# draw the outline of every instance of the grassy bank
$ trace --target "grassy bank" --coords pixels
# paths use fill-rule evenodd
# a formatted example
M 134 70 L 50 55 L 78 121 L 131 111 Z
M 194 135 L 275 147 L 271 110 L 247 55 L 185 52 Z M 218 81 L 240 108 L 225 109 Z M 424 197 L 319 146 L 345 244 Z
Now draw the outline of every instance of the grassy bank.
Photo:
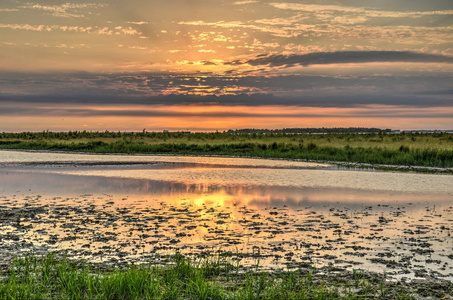
M 240 272 L 238 268 L 222 259 L 209 259 L 193 262 L 180 255 L 175 256 L 172 264 L 164 267 L 151 265 L 141 266 L 132 266 L 123 270 L 99 271 L 80 262 L 75 262 L 62 258 L 58 259 L 53 254 L 41 257 L 32 255 L 21 258 L 16 258 L 10 268 L 4 271 L 0 280 L 0 299 L 7 299 L 413 299 L 409 287 L 388 282 L 377 276 L 366 275 L 359 272 L 352 272 L 347 275 L 320 275 L 315 269 L 277 272 L 273 273 L 252 271 Z
M 151 133 L 143 131 L 139 133 L 83 132 L 54 133 L 50 132 L 32 133 L 6 133 L 0 134 L 0 149 L 13 149 L 75 151 L 98 153 L 135 153 L 158 154 L 205 155 L 249 156 L 267 158 L 304 159 L 309 160 L 377 164 L 432 167 L 453 167 L 453 135 L 445 133 L 428 134 L 414 133 L 391 134 L 385 133 L 355 134 L 350 133 L 340 134 L 264 134 L 256 133 L 250 134 L 224 133 Z

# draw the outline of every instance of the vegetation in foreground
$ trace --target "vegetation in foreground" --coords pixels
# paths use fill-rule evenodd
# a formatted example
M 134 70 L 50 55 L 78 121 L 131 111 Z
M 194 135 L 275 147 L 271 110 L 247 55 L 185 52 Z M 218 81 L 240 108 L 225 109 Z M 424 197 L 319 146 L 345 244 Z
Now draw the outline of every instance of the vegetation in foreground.
M 0 149 L 19 149 L 90 152 L 95 153 L 131 153 L 159 154 L 198 155 L 216 155 L 243 156 L 267 158 L 302 159 L 306 160 L 411 166 L 449 168 L 453 167 L 453 134 L 445 133 L 368 133 L 364 134 L 352 133 L 315 134 L 257 133 L 244 133 L 226 132 L 204 133 L 165 132 L 161 133 L 144 131 L 134 133 L 96 132 L 75 132 L 5 133 L 0 133 Z
M 133 266 L 123 270 L 99 271 L 84 264 L 75 262 L 50 254 L 46 256 L 31 255 L 15 259 L 10 269 L 4 271 L 0 280 L 0 299 L 7 299 L 413 299 L 412 295 L 402 286 L 389 283 L 380 278 L 353 272 L 348 276 L 318 276 L 315 269 L 308 271 L 285 271 L 274 273 L 253 271 L 239 272 L 239 268 L 221 259 L 209 259 L 193 262 L 178 254 L 174 256 L 173 264 L 164 267 L 151 265 L 141 266 Z

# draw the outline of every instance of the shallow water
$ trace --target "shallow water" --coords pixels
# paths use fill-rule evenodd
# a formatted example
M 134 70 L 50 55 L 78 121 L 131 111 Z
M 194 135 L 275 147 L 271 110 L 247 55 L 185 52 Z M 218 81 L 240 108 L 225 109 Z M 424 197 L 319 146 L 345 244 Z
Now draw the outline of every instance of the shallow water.
M 0 225 L 1 248 L 10 252 L 34 249 L 65 251 L 69 256 L 82 257 L 90 261 L 118 264 L 125 262 L 164 261 L 167 256 L 179 251 L 185 253 L 224 253 L 240 260 L 241 264 L 254 265 L 258 262 L 264 268 L 281 268 L 314 265 L 318 267 L 331 265 L 342 268 L 384 271 L 393 278 L 408 278 L 431 277 L 453 279 L 453 256 L 451 230 L 453 219 L 453 176 L 389 172 L 349 171 L 322 164 L 275 160 L 199 157 L 88 155 L 5 151 L 0 151 L 0 203 L 3 213 Z

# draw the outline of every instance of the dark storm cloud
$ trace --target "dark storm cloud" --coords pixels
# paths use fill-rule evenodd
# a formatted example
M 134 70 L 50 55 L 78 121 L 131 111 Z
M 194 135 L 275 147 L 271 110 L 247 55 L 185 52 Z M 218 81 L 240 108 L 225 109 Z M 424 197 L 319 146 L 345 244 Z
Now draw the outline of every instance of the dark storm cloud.
M 73 105 L 81 108 L 76 110 L 70 108 L 74 114 L 79 115 L 90 113 L 98 115 L 130 115 L 132 111 L 126 110 L 122 111 L 108 110 L 107 105 L 121 106 L 140 105 L 150 108 L 155 105 L 172 107 L 176 105 L 231 106 L 248 106 L 252 107 L 269 106 L 284 106 L 317 107 L 326 108 L 330 107 L 349 108 L 370 105 L 408 106 L 425 108 L 436 107 L 453 107 L 453 101 L 449 98 L 420 95 L 398 96 L 361 94 L 362 95 L 345 95 L 282 97 L 278 97 L 271 94 L 238 94 L 240 95 L 206 96 L 184 95 L 172 95 L 130 98 L 122 96 L 112 97 L 68 96 L 64 97 L 60 96 L 14 96 L 0 96 L 0 114 L 5 115 L 17 113 L 28 114 L 35 114 L 39 111 L 57 115 L 68 110 L 63 107 Z M 137 115 L 155 116 L 152 111 L 137 111 L 132 114 Z M 165 112 L 166 116 L 179 116 L 179 112 L 170 112 Z M 84 110 L 88 106 L 100 107 L 98 111 L 91 109 Z M 157 117 L 163 112 L 156 112 Z M 10 103 L 16 104 L 13 108 Z M 59 108 L 49 109 L 54 106 Z M 237 113 L 237 117 L 243 116 Z
M 229 106 L 234 105 L 257 106 L 266 105 L 326 107 L 350 107 L 375 104 L 388 105 L 407 105 L 423 107 L 453 106 L 451 95 L 451 76 L 443 73 L 428 73 L 423 75 L 389 76 L 335 76 L 301 75 L 279 76 L 207 76 L 200 77 L 184 75 L 140 74 L 133 75 L 113 74 L 84 74 L 38 75 L 8 74 L 0 77 L 0 111 L 6 112 L 3 103 L 9 102 L 22 103 L 32 103 L 34 107 L 40 107 L 47 103 L 64 104 L 105 105 L 220 105 Z M 210 96 L 201 96 L 193 95 L 204 91 Z M 232 95 L 221 95 L 223 90 L 228 91 Z M 212 90 L 217 91 L 218 95 L 212 95 Z
M 432 91 L 428 91 L 420 92 L 421 95 L 453 95 L 453 89 L 451 90 L 446 90 Z
M 255 66 L 259 65 L 282 66 L 290 66 L 299 65 L 306 66 L 320 64 L 362 63 L 377 62 L 406 62 L 429 63 L 453 63 L 453 57 L 441 55 L 419 53 L 407 51 L 346 51 L 342 52 L 322 52 L 306 54 L 280 55 L 258 56 L 256 58 L 242 62 L 243 63 Z M 239 64 L 239 61 L 234 61 L 229 64 Z
M 300 95 L 302 90 L 304 95 L 311 91 L 327 95 L 329 91 L 319 91 L 328 87 L 336 95 L 341 94 L 341 89 L 354 88 L 356 94 L 361 89 L 374 89 L 373 94 L 377 94 L 376 89 L 385 93 L 397 94 L 401 92 L 409 93 L 426 92 L 434 93 L 438 91 L 450 90 L 451 84 L 451 78 L 447 73 L 430 73 L 399 76 L 395 75 L 375 76 L 364 75 L 360 76 L 314 75 L 258 76 L 251 75 L 238 77 L 232 76 L 206 76 L 201 77 L 186 75 L 178 75 L 140 74 L 136 75 L 106 74 L 33 75 L 21 75 L 8 74 L 0 77 L 0 97 L 4 98 L 8 96 L 48 98 L 52 101 L 56 101 L 60 98 L 68 99 L 77 98 L 81 101 L 101 99 L 107 103 L 106 98 L 116 102 L 118 97 L 130 98 L 132 102 L 137 98 L 141 99 L 151 95 L 169 94 L 169 90 L 176 94 L 182 94 L 187 95 L 201 89 L 220 89 L 228 88 L 229 93 L 242 94 L 246 90 L 258 90 L 262 93 L 278 95 L 282 92 Z
M 336 113 L 315 113 L 291 112 L 261 113 L 259 109 L 252 112 L 236 111 L 231 107 L 222 111 L 199 112 L 163 110 L 162 107 L 155 107 L 151 106 L 138 109 L 118 109 L 125 106 L 118 106 L 114 109 L 98 107 L 94 108 L 86 108 L 82 105 L 78 105 L 71 107 L 65 107 L 55 104 L 55 107 L 48 105 L 45 107 L 34 106 L 34 103 L 22 103 L 19 105 L 10 105 L 0 111 L 0 116 L 12 116 L 16 115 L 25 116 L 75 117 L 151 117 L 155 118 L 162 117 L 175 117 L 186 118 L 190 117 L 203 118 L 223 118 L 227 117 L 232 118 L 349 118 L 353 117 L 368 118 L 453 118 L 453 113 L 441 111 L 426 111 L 414 109 L 399 111 L 394 109 L 376 108 L 361 110 L 355 110 L 350 112 Z

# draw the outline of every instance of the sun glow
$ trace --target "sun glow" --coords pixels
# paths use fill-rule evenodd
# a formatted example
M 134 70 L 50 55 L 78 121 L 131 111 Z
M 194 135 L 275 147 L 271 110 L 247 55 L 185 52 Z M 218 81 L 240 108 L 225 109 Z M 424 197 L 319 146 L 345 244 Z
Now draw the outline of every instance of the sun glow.
M 452 34 L 451 9 L 437 1 L 414 3 L 409 10 L 402 0 L 395 1 L 389 6 L 377 3 L 371 10 L 358 0 L 348 1 L 349 5 L 324 5 L 308 0 L 303 4 L 284 1 L 189 1 L 145 1 L 102 3 L 95 0 L 85 5 L 56 4 L 49 0 L 44 0 L 38 5 L 6 1 L 0 10 L 0 130 L 125 130 L 138 130 L 142 128 L 202 131 L 224 130 L 244 127 L 263 128 L 310 126 L 361 127 L 373 126 L 411 129 L 421 126 L 426 129 L 451 129 L 451 80 L 453 68 L 453 48 L 449 47 Z M 386 112 L 377 105 L 386 105 Z M 194 106 L 200 111 L 192 112 Z

